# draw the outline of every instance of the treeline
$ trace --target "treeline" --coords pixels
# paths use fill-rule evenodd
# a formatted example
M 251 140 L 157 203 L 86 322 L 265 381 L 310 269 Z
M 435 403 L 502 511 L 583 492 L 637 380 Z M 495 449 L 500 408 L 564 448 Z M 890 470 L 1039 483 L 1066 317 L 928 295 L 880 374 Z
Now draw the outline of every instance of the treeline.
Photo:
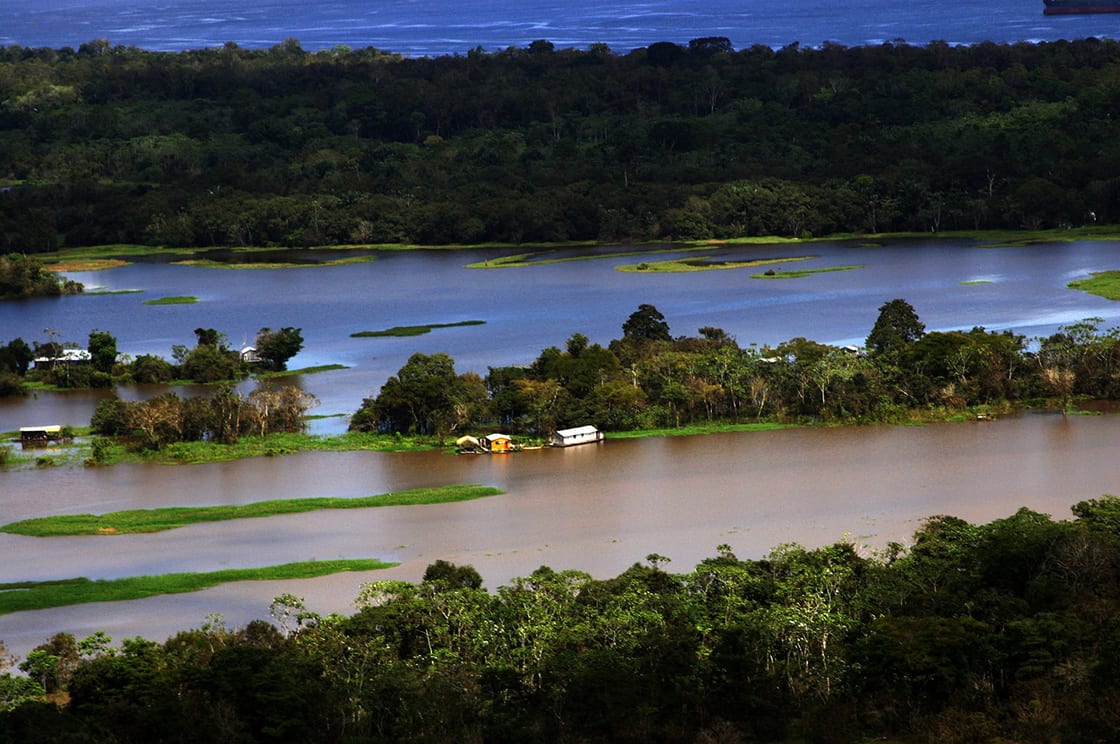
M 217 383 L 236 381 L 246 378 L 254 371 L 284 371 L 288 362 L 304 345 L 300 328 L 286 327 L 275 330 L 266 327 L 259 330 L 253 346 L 240 350 L 233 349 L 225 335 L 212 328 L 195 328 L 196 346 L 174 345 L 171 352 L 172 360 L 153 354 L 144 354 L 131 358 L 118 353 L 116 337 L 107 331 L 91 330 L 85 349 L 74 341 L 60 341 L 56 331 L 47 328 L 48 339 L 30 344 L 19 336 L 0 348 L 0 397 L 26 394 L 28 382 L 68 389 L 103 388 L 121 384 Z
M 797 236 L 880 231 L 1050 227 L 1120 221 L 1120 153 L 1113 135 L 1120 96 L 1120 42 L 1092 39 L 1029 44 L 825 46 L 733 49 L 726 38 L 695 39 L 687 47 L 663 41 L 621 56 L 600 44 L 588 50 L 557 50 L 547 41 L 497 52 L 407 60 L 375 49 L 305 52 L 294 39 L 263 52 L 225 44 L 224 48 L 157 54 L 95 40 L 76 49 L 0 48 L 0 248 L 32 252 L 71 246 L 127 242 L 169 246 L 447 243 L 725 238 L 759 234 Z
M 18 253 L 14 253 L 0 257 L 0 300 L 9 299 L 19 299 L 38 296 L 59 296 L 65 294 L 78 294 L 84 289 L 80 282 L 66 279 L 46 269 L 40 260 L 33 256 L 28 256 Z
M 116 397 L 107 398 L 99 402 L 91 419 L 91 433 L 111 438 L 136 450 L 158 450 L 178 442 L 213 442 L 232 445 L 247 435 L 263 436 L 281 432 L 301 432 L 306 430 L 306 412 L 319 402 L 312 394 L 290 385 L 273 388 L 261 386 L 244 396 L 234 390 L 232 385 L 223 385 L 210 396 L 182 398 L 171 391 L 143 401 L 129 402 Z M 109 441 L 94 439 L 92 463 L 102 462 L 107 453 Z
M 548 347 L 528 366 L 491 367 L 484 378 L 472 372 L 458 374 L 448 354 L 416 354 L 351 416 L 351 430 L 429 434 L 440 438 L 486 425 L 545 438 L 558 428 L 590 424 L 605 430 L 657 429 L 715 422 L 788 421 L 876 422 L 904 420 L 918 408 L 951 411 L 1041 402 L 1067 407 L 1074 399 L 1120 399 L 1120 328 L 1101 329 L 1098 317 L 1061 327 L 1051 336 L 1028 341 L 1025 336 L 975 327 L 967 331 L 927 332 L 912 305 L 899 298 L 882 305 L 863 348 L 841 348 L 798 337 L 772 347 L 742 346 L 719 327 L 700 328 L 698 337 L 673 337 L 663 314 L 651 305 L 642 305 L 623 323 L 623 336 L 604 347 L 577 333 L 568 340 L 565 349 Z
M 18 667 L 28 676 L 0 675 L 0 741 L 162 741 L 440 742 L 449 741 L 587 742 L 889 741 L 910 742 L 1044 741 L 1097 742 L 1120 739 L 1120 499 L 1108 496 L 1075 504 L 1073 521 L 1059 521 L 1027 509 L 979 527 L 952 516 L 931 517 L 917 532 L 909 550 L 895 544 L 872 556 L 846 541 L 813 550 L 785 544 L 759 560 L 740 559 L 727 544 L 686 574 L 668 573 L 668 558 L 655 554 L 613 578 L 598 580 L 580 571 L 543 568 L 488 593 L 474 568 L 437 561 L 419 584 L 380 580 L 363 586 L 353 616 L 319 616 L 292 595 L 279 596 L 270 607 L 274 623 L 259 620 L 232 630 L 213 617 L 201 628 L 182 631 L 161 643 L 136 637 L 114 647 L 102 632 L 81 640 L 60 632 L 28 654 Z

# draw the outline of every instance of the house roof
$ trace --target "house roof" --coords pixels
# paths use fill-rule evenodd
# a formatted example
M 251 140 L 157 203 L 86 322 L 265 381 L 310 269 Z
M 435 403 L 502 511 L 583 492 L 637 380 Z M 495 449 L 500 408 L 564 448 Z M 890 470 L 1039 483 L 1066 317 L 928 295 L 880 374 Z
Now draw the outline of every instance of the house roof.
M 596 426 L 588 425 L 583 426 L 560 430 L 555 431 L 558 436 L 565 437 L 578 436 L 588 434 L 593 434 L 597 432 Z
M 68 362 L 91 361 L 92 357 L 91 353 L 87 350 L 83 349 L 64 349 L 57 356 L 49 357 L 39 357 L 32 360 L 36 363 L 59 362 Z

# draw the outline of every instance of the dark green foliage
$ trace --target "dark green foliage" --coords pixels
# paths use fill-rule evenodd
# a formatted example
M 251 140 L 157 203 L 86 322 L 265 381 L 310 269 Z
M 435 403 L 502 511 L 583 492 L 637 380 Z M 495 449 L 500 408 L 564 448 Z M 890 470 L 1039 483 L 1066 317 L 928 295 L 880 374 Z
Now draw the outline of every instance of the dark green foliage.
M 116 47 L 95 55 L 7 47 L 0 55 L 5 104 L 0 121 L 0 173 L 16 183 L 0 192 L 0 249 L 21 252 L 120 242 L 196 246 L 507 242 L 731 237 L 762 232 L 795 236 L 864 231 L 1044 227 L 1117 222 L 1115 155 L 1110 148 L 1119 44 L 1096 39 L 1038 44 L 916 47 L 897 42 L 862 48 L 753 47 L 735 51 L 724 37 L 700 37 L 684 46 L 664 41 L 622 56 L 603 48 L 557 51 L 549 40 L 534 40 L 526 49 L 407 60 L 373 49 L 295 53 L 284 44 L 263 52 L 228 47 L 166 54 Z
M 657 308 L 649 304 L 641 304 L 637 310 L 631 314 L 623 326 L 623 339 L 635 342 L 666 341 L 671 340 L 669 328 L 664 316 Z
M 488 594 L 474 568 L 437 560 L 419 584 L 383 580 L 364 586 L 355 615 L 322 617 L 306 611 L 299 598 L 285 594 L 272 605 L 282 629 L 258 620 L 237 631 L 214 626 L 180 632 L 162 644 L 131 638 L 113 650 L 102 635 L 79 642 L 61 633 L 29 655 L 23 666 L 49 688 L 68 691 L 69 705 L 48 709 L 38 705 L 40 686 L 0 677 L 0 741 L 17 741 L 34 727 L 58 740 L 353 741 L 927 741 L 932 730 L 948 741 L 1112 741 L 1120 731 L 1118 668 L 1120 653 L 1120 561 L 1100 559 L 1117 538 L 1082 521 L 1058 522 L 1027 509 L 982 526 L 944 515 L 927 520 L 907 553 L 899 545 L 877 557 L 862 556 L 849 542 L 809 550 L 796 545 L 778 546 L 763 560 L 738 559 L 728 545 L 684 575 L 667 573 L 668 558 L 654 554 L 613 578 L 596 580 L 586 574 L 543 567 Z M 1092 582 L 1069 581 L 1062 592 L 1043 591 L 1054 574 L 1095 578 Z
M 21 298 L 36 296 L 58 296 L 64 294 L 75 294 L 81 292 L 83 288 L 80 283 L 70 281 L 45 269 L 42 263 L 38 258 L 17 253 L 13 253 L 0 257 L 0 299 Z
M 288 360 L 297 354 L 303 345 L 303 339 L 299 328 L 285 327 L 275 331 L 269 328 L 262 328 L 255 339 L 257 354 L 268 368 L 274 370 L 284 370 Z
M 6 346 L 0 348 L 0 370 L 22 376 L 26 374 L 34 358 L 34 354 L 30 346 L 21 338 L 18 337 L 8 342 Z
M 108 436 L 118 436 L 130 432 L 129 415 L 130 404 L 114 396 L 98 402 L 91 419 L 91 428 L 93 433 Z
M 175 371 L 173 365 L 161 357 L 155 355 L 143 354 L 136 357 L 129 366 L 129 372 L 134 382 L 151 384 L 166 383 L 171 382 L 174 378 Z
M 116 362 L 118 354 L 117 347 L 117 339 L 108 332 L 94 330 L 90 332 L 87 349 L 91 356 L 91 363 L 95 370 L 107 374 L 111 373 Z
M 471 566 L 458 566 L 445 560 L 440 559 L 426 568 L 423 579 L 427 583 L 437 583 L 449 589 L 479 589 L 482 585 L 482 576 Z
M 417 353 L 412 355 L 396 376 L 389 378 L 375 399 L 366 399 L 350 421 L 350 431 L 391 431 L 435 436 L 441 440 L 461 424 L 469 420 L 471 400 L 483 401 L 486 394 L 485 387 L 477 375 L 459 375 L 455 372 L 453 360 L 444 352 L 431 355 Z
M 923 336 L 925 329 L 912 305 L 902 299 L 894 299 L 879 307 L 879 315 L 866 341 L 866 347 L 869 352 L 882 353 L 898 353 L 908 344 L 915 342 Z

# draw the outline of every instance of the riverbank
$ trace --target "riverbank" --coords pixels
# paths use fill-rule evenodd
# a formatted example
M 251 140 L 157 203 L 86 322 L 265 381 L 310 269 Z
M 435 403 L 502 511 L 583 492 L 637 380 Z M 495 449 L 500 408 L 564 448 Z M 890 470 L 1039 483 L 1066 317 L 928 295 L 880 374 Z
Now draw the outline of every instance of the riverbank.
M 349 432 L 339 435 L 316 435 L 304 433 L 279 433 L 263 436 L 247 436 L 232 444 L 212 442 L 179 442 L 157 451 L 131 451 L 121 442 L 106 438 L 96 438 L 101 444 L 95 445 L 88 428 L 75 428 L 73 441 L 64 446 L 21 450 L 10 448 L 0 464 L 0 470 L 70 466 L 104 467 L 133 463 L 152 463 L 168 465 L 186 465 L 227 462 L 258 457 L 273 457 L 310 452 L 441 452 L 454 455 L 458 449 L 452 443 L 430 436 Z M 801 421 L 715 422 L 672 427 L 606 432 L 606 440 L 696 436 L 723 433 L 759 432 L 803 428 L 832 428 L 881 425 L 923 426 L 928 424 L 991 420 L 1029 410 L 1061 410 L 1057 401 L 1033 401 L 1031 405 L 996 404 L 959 409 L 936 407 L 909 410 L 890 420 L 878 421 Z M 1094 401 L 1079 401 L 1067 412 L 1099 416 L 1101 411 L 1088 408 Z M 513 437 L 524 448 L 538 448 L 545 445 L 542 439 Z M 18 441 L 18 432 L 6 432 L 0 441 Z
M 395 244 L 362 244 L 326 245 L 301 248 L 287 246 L 191 247 L 180 248 L 131 244 L 118 244 L 69 248 L 35 255 L 53 271 L 106 270 L 127 265 L 132 258 L 182 257 L 174 264 L 226 268 L 234 267 L 264 269 L 306 268 L 363 262 L 374 258 L 326 259 L 311 264 L 279 261 L 252 262 L 254 254 L 283 251 L 337 252 L 346 251 L 392 252 L 429 250 L 454 251 L 494 249 L 520 251 L 513 255 L 472 264 L 469 268 L 503 268 L 586 259 L 576 258 L 529 260 L 537 251 L 582 248 L 595 249 L 626 245 L 636 249 L 611 254 L 612 257 L 660 253 L 684 250 L 701 250 L 715 246 L 807 244 L 842 241 L 874 242 L 905 239 L 944 240 L 971 240 L 994 247 L 1085 240 L 1120 240 L 1120 225 L 1095 225 L 1075 228 L 1027 231 L 994 230 L 929 232 L 849 233 L 795 238 L 774 236 L 682 241 L 663 241 L 636 243 L 592 242 L 557 242 L 450 244 L 445 245 Z M 205 255 L 217 251 L 245 257 L 245 262 L 210 260 Z

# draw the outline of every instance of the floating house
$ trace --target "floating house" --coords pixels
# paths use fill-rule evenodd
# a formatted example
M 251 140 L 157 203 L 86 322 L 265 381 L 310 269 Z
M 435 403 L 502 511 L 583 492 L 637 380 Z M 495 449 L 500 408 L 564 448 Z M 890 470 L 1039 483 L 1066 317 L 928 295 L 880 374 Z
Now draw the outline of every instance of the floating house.
M 480 442 L 486 451 L 492 453 L 498 453 L 513 452 L 513 447 L 512 438 L 505 434 L 495 433 L 486 436 Z
M 62 439 L 62 429 L 61 425 L 48 425 L 44 426 L 35 426 L 21 427 L 19 430 L 21 443 L 27 445 L 44 444 Z
M 569 429 L 557 430 L 550 439 L 550 445 L 555 446 L 563 447 L 598 442 L 603 440 L 603 433 L 592 426 L 588 425 Z
M 60 365 L 81 364 L 92 362 L 92 355 L 88 350 L 75 348 L 61 349 L 57 355 L 53 356 L 36 357 L 33 361 L 35 367 L 40 369 L 47 368 L 53 368 Z

